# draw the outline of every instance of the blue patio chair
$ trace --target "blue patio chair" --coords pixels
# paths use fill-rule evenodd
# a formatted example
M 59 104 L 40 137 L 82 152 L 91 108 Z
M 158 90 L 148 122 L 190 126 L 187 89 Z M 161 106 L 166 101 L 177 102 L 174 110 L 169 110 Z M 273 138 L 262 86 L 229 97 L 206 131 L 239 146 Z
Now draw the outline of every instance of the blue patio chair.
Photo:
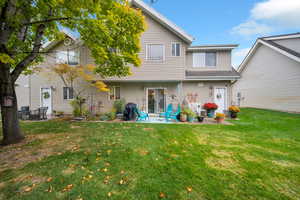
M 165 112 L 167 113 L 166 116 L 166 121 L 168 121 L 172 119 L 176 121 L 178 121 L 177 117 L 180 113 L 181 111 L 181 107 L 179 103 L 178 106 L 178 107 L 176 112 L 171 111 L 173 112 Z
M 141 111 L 137 108 L 136 107 L 137 119 L 136 121 L 144 121 L 148 119 L 149 121 L 149 117 L 148 113 L 146 113 L 142 111 Z
M 161 112 L 159 116 L 161 117 L 165 117 L 171 113 L 173 112 L 173 105 L 171 104 L 170 103 L 167 107 L 167 111 L 162 113 Z

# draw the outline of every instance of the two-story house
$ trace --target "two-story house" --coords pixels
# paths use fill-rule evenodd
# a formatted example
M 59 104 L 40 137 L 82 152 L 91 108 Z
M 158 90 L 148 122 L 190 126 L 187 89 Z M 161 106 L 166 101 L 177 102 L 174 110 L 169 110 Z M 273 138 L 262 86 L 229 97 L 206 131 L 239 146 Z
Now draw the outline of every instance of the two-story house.
M 142 61 L 142 66 L 132 68 L 133 75 L 127 77 L 121 78 L 112 77 L 104 80 L 110 89 L 110 93 L 100 92 L 91 87 L 84 89 L 84 93 L 87 97 L 87 104 L 93 112 L 104 112 L 110 110 L 114 101 L 123 98 L 128 102 L 136 103 L 143 110 L 149 113 L 157 114 L 164 111 L 169 103 L 182 103 L 184 99 L 185 101 L 201 104 L 208 102 L 216 102 L 219 106 L 218 112 L 223 112 L 231 103 L 231 83 L 239 78 L 239 74 L 232 68 L 231 61 L 231 50 L 238 46 L 234 44 L 222 45 L 190 46 L 194 39 L 180 28 L 145 3 L 139 0 L 131 0 L 132 6 L 142 9 L 148 27 L 141 37 L 141 43 L 142 49 L 140 53 L 140 58 Z M 54 110 L 69 113 L 71 112 L 70 100 L 73 99 L 72 89 L 64 87 L 63 82 L 57 77 L 50 76 L 46 73 L 42 71 L 26 77 L 19 78 L 18 83 L 17 93 L 19 100 L 19 106 L 29 106 L 33 109 L 42 106 L 48 106 L 48 115 Z M 89 49 L 83 45 L 80 41 L 67 34 L 65 41 L 57 41 L 50 43 L 47 47 L 50 51 L 49 55 L 45 55 L 45 62 L 39 64 L 41 68 L 52 66 L 58 62 L 62 62 L 75 65 L 80 64 L 92 64 L 93 62 Z M 44 92 L 51 95 L 45 98 Z
M 259 38 L 257 40 L 237 70 L 241 75 L 241 79 L 233 84 L 233 97 L 235 102 L 242 107 L 252 107 L 300 113 L 300 33 L 293 33 L 291 34 L 277 35 Z

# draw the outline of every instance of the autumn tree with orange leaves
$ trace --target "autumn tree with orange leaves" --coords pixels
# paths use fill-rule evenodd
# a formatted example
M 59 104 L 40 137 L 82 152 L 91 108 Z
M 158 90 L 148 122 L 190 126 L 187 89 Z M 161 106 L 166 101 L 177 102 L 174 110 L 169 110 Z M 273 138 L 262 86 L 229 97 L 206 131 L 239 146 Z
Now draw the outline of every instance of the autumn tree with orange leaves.
M 64 86 L 72 89 L 74 96 L 74 100 L 70 103 L 73 107 L 73 114 L 76 116 L 82 116 L 83 109 L 83 105 L 85 102 L 85 98 L 82 94 L 86 87 L 82 87 L 82 84 L 80 84 L 79 80 L 82 80 L 87 83 L 87 86 L 90 86 L 95 88 L 100 92 L 108 92 L 109 90 L 104 82 L 100 80 L 98 80 L 99 78 L 95 73 L 96 66 L 91 64 L 86 65 L 72 66 L 71 66 L 67 64 L 57 64 L 57 65 L 50 67 L 50 70 L 56 74 L 62 81 L 64 85 Z M 78 108 L 78 110 L 75 109 Z

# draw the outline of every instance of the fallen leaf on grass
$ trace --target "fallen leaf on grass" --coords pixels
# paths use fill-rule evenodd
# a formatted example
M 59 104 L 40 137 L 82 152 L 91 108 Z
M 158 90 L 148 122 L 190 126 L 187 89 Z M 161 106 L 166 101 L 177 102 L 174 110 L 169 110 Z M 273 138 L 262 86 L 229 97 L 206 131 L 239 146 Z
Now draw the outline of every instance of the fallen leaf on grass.
M 35 186 L 35 184 L 31 185 L 33 186 L 29 186 L 24 188 L 24 192 L 31 192 Z
M 69 191 L 73 188 L 73 184 L 70 184 L 66 186 L 62 191 L 63 192 Z
M 161 192 L 160 191 L 159 197 L 161 198 L 165 198 L 166 197 L 165 193 Z
M 123 170 L 122 169 L 120 173 L 123 174 L 126 172 Z
M 98 161 L 102 158 L 98 157 L 97 156 L 96 161 Z
M 100 171 L 106 172 L 109 170 L 106 168 L 105 168 Z
M 94 177 L 92 175 L 88 175 L 83 177 L 81 182 L 84 183 L 86 181 L 88 181 Z
M 192 192 L 192 187 L 188 187 L 186 188 L 188 192 Z
M 122 185 L 126 183 L 127 182 L 123 179 L 122 178 L 119 182 L 120 185 Z
M 79 150 L 80 147 L 78 146 L 74 146 L 72 149 L 73 152 Z
M 112 192 L 108 192 L 107 196 L 110 197 L 112 196 Z
M 50 182 L 54 179 L 51 177 L 50 177 L 45 181 Z

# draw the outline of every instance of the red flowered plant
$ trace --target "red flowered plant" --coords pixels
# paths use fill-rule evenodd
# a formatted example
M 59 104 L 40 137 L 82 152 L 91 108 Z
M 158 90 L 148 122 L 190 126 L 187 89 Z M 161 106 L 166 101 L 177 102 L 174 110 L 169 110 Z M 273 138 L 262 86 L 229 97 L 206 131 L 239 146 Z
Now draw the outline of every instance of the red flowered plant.
M 203 106 L 204 109 L 209 110 L 216 110 L 218 108 L 217 104 L 213 103 L 205 103 Z

